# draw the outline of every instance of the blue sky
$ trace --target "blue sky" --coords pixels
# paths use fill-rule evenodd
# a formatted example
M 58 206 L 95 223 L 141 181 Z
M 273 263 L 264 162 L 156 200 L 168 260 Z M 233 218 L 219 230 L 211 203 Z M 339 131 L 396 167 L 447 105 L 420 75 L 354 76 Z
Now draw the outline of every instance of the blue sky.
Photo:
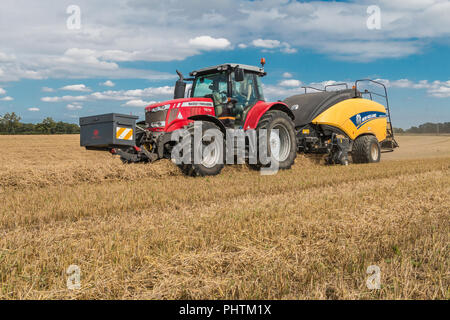
M 362 78 L 378 79 L 388 86 L 394 126 L 406 128 L 426 122 L 450 121 L 450 2 L 441 0 L 353 1 L 319 1 L 305 2 L 281 0 L 247 1 L 146 1 L 142 0 L 56 1 L 3 0 L 0 4 L 0 114 L 15 111 L 27 122 L 38 122 L 48 115 L 59 120 L 77 123 L 80 116 L 110 112 L 131 113 L 142 116 L 145 104 L 172 98 L 176 68 L 185 73 L 198 68 L 228 62 L 258 65 L 260 57 L 266 57 L 268 76 L 263 79 L 267 100 L 276 100 L 301 92 L 301 85 L 312 85 L 320 87 L 328 83 L 349 82 Z M 367 9 L 374 4 L 380 9 L 380 29 L 367 28 L 367 20 L 375 17 Z M 74 3 L 80 10 L 80 26 L 77 25 L 77 11 L 67 10 Z

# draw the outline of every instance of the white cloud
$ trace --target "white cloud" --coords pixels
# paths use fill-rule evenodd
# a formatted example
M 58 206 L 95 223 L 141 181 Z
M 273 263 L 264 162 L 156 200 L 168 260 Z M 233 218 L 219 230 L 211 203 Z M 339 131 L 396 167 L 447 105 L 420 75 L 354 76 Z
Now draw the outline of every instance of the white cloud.
M 60 90 L 73 91 L 86 92 L 90 92 L 91 90 L 83 84 L 77 84 L 75 85 L 71 85 L 65 86 L 61 88 L 60 89 Z
M 257 39 L 252 41 L 253 46 L 258 47 L 269 49 L 278 48 L 281 44 L 281 42 L 277 40 L 273 40 L 265 39 L 267 40 L 261 39 Z
M 16 59 L 14 55 L 9 55 L 5 53 L 1 52 L 0 53 L 0 63 L 3 62 L 3 63 L 6 62 L 11 62 L 15 60 Z
M 214 38 L 210 36 L 200 36 L 189 40 L 189 44 L 194 47 L 207 50 L 221 49 L 225 49 L 229 47 L 231 44 L 229 40 L 225 38 Z
M 53 88 L 47 87 L 42 87 L 42 91 L 45 92 L 54 92 L 55 90 Z
M 164 100 L 172 97 L 173 93 L 174 87 L 170 86 L 164 86 L 162 87 L 151 87 L 143 89 L 125 90 L 119 90 L 115 91 L 111 90 L 99 92 L 94 92 L 88 95 L 72 96 L 71 95 L 50 97 L 45 97 L 41 98 L 41 101 L 50 103 L 63 102 L 86 101 L 107 100 L 116 101 L 120 101 L 139 100 L 143 98 L 152 98 L 160 100 Z
M 296 53 L 298 49 L 292 48 L 290 44 L 286 42 L 280 42 L 279 40 L 275 40 L 265 39 L 267 40 L 261 39 L 257 39 L 252 41 L 252 45 L 256 47 L 263 48 L 267 50 L 270 49 L 280 49 L 281 52 L 289 54 Z
M 385 58 L 397 58 L 420 53 L 427 47 L 435 43 L 447 45 L 450 34 L 450 2 L 438 0 L 421 0 L 328 2 L 316 1 L 306 2 L 278 0 L 245 1 L 225 2 L 220 0 L 198 1 L 172 0 L 169 5 L 166 1 L 120 0 L 76 1 L 84 12 L 97 12 L 88 19 L 83 18 L 82 29 L 78 31 L 67 30 L 64 25 L 67 15 L 50 0 L 27 2 L 27 10 L 21 10 L 16 0 L 2 0 L 0 4 L 1 26 L 9 31 L 0 33 L 0 43 L 8 45 L 0 53 L 0 81 L 14 81 L 22 79 L 45 79 L 49 78 L 80 79 L 94 78 L 107 79 L 173 79 L 173 75 L 149 70 L 140 70 L 125 67 L 117 63 L 124 61 L 180 61 L 188 57 L 201 54 L 203 50 L 232 49 L 232 43 L 236 43 L 238 48 L 255 45 L 262 50 L 277 50 L 284 53 L 293 53 L 302 48 L 326 54 L 333 58 L 354 61 L 367 61 Z M 366 26 L 368 4 L 378 4 L 382 9 L 382 29 L 374 31 L 368 30 Z M 27 41 L 23 41 L 23 34 L 27 34 Z
M 136 100 L 132 100 L 128 101 L 124 104 L 122 104 L 122 106 L 129 107 L 145 107 L 151 104 L 155 103 L 155 101 L 147 102 L 140 99 Z
M 75 103 L 68 104 L 66 107 L 66 109 L 73 111 L 75 110 L 79 110 L 83 108 L 81 103 L 73 102 Z
M 6 94 L 6 90 L 4 90 L 4 89 L 0 87 L 0 95 L 2 95 Z
M 386 87 L 396 88 L 411 89 L 425 89 L 428 95 L 437 98 L 450 98 L 450 80 L 446 81 L 440 81 L 438 80 L 431 82 L 427 80 L 421 80 L 417 82 L 407 79 L 392 80 L 382 79 L 375 79 L 378 81 L 386 85 Z
M 280 86 L 289 87 L 297 87 L 301 86 L 301 81 L 293 79 L 287 79 L 289 80 L 284 80 L 279 83 Z
M 36 112 L 40 111 L 40 109 L 36 107 L 31 107 L 27 109 L 28 111 L 32 112 Z
M 108 80 L 102 83 L 101 84 L 101 85 L 109 87 L 113 87 L 115 86 L 115 82 L 114 84 L 111 80 Z
M 408 79 L 391 80 L 385 79 L 374 79 L 377 81 L 382 83 L 388 88 L 392 88 L 416 90 L 425 90 L 428 95 L 435 98 L 450 98 L 450 80 L 446 81 L 435 81 L 421 80 L 416 82 Z M 272 101 L 285 98 L 293 95 L 305 93 L 305 89 L 301 87 L 303 84 L 301 81 L 292 79 L 287 79 L 279 82 L 278 85 L 264 85 L 264 92 L 267 98 Z M 308 83 L 303 85 L 324 90 L 326 86 L 339 84 L 339 86 L 327 88 L 327 91 L 345 89 L 345 83 L 349 89 L 354 85 L 354 82 L 343 81 L 327 80 L 327 81 Z M 366 88 L 366 85 L 375 92 L 380 92 L 375 85 L 373 88 L 371 84 L 360 83 L 360 89 Z M 307 89 L 307 92 L 318 92 L 315 90 L 311 89 Z
M 56 97 L 45 97 L 41 98 L 41 101 L 46 102 L 64 102 L 79 101 L 83 101 L 87 100 L 87 96 L 70 96 L 66 95 L 68 96 Z
M 291 78 L 294 76 L 292 74 L 288 72 L 284 72 L 282 76 L 284 78 Z
M 288 43 L 284 42 L 282 44 L 282 49 L 281 47 L 280 51 L 287 54 L 292 54 L 297 52 L 297 49 L 290 47 L 292 46 Z
M 9 96 L 5 96 L 7 97 L 0 98 L 0 101 L 12 101 L 15 99 Z
M 238 44 L 238 48 L 243 49 L 247 48 L 249 46 L 243 43 L 239 43 L 241 44 Z

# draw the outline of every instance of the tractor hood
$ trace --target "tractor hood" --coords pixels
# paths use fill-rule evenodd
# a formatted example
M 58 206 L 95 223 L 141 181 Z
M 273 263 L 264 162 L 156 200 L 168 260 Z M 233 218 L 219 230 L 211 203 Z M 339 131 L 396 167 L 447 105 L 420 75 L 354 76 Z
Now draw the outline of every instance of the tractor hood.
M 196 115 L 208 115 L 213 116 L 215 115 L 214 104 L 211 98 L 185 98 L 181 99 L 177 99 L 161 102 L 147 106 L 146 108 L 146 121 L 151 131 L 164 131 L 169 132 L 183 127 L 190 122 L 189 118 Z

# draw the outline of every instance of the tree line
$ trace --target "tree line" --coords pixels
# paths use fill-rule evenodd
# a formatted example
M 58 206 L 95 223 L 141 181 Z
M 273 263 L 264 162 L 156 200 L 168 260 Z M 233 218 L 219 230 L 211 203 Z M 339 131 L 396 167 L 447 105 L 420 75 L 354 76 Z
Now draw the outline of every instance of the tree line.
M 438 123 L 429 123 L 429 122 L 418 126 L 414 126 L 410 128 L 405 130 L 400 128 L 394 128 L 394 133 L 402 133 L 423 134 L 449 134 L 450 132 L 450 122 Z
M 80 133 L 80 127 L 76 124 L 66 123 L 61 121 L 57 122 L 50 117 L 45 118 L 42 122 L 36 124 L 20 122 L 21 118 L 13 112 L 11 113 L 7 113 L 2 116 L 0 114 L 0 134 L 73 134 Z M 394 128 L 395 133 L 431 134 L 450 134 L 450 122 L 445 122 L 443 123 L 427 123 L 417 126 L 419 127 L 414 126 L 408 129 Z
M 7 113 L 2 116 L 0 114 L 0 134 L 73 134 L 80 133 L 80 127 L 76 124 L 66 123 L 61 121 L 57 122 L 50 117 L 45 118 L 42 122 L 36 124 L 30 123 L 21 123 L 21 118 L 13 112 L 11 113 Z

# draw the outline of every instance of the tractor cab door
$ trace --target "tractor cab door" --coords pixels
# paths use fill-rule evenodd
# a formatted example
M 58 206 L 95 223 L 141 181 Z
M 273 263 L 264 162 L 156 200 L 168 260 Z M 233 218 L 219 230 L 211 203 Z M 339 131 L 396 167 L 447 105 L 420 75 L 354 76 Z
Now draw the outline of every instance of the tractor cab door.
M 260 92 L 262 90 L 259 86 L 259 77 L 255 73 L 244 71 L 244 74 L 242 81 L 236 81 L 235 72 L 232 72 L 231 77 L 231 97 L 235 103 L 231 107 L 229 111 L 231 116 L 235 118 L 235 126 L 242 126 L 244 122 L 245 117 L 248 111 L 260 100 L 264 100 L 261 96 Z

